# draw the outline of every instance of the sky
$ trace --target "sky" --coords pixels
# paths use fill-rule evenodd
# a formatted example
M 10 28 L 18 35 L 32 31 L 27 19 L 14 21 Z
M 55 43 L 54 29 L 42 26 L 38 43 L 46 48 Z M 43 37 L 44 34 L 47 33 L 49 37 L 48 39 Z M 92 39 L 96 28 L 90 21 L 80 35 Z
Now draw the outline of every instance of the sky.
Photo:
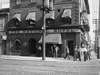
M 90 35 L 92 40 L 94 40 L 95 36 L 94 32 L 95 28 L 95 24 L 93 24 L 93 19 L 98 19 L 98 11 L 99 7 L 98 9 L 99 1 L 100 0 L 87 0 L 89 1 L 90 9 L 90 15 L 89 19 L 90 27 Z M 8 6 L 9 0 L 0 0 L 0 7 L 1 7 L 5 8 L 9 6 L 9 4 Z M 4 5 L 1 5 L 2 4 Z
M 93 23 L 93 19 L 98 19 L 98 15 L 99 11 L 98 13 L 99 7 L 99 0 L 89 0 L 90 10 L 90 18 L 89 19 L 90 31 L 91 40 L 94 41 L 95 40 L 95 36 L 94 32 L 96 28 L 95 29 L 96 25 Z

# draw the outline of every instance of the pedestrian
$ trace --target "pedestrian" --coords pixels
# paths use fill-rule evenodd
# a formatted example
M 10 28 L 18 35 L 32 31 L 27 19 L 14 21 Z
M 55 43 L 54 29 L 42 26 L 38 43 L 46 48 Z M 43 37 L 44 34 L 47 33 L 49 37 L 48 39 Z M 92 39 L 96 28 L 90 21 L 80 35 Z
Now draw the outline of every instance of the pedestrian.
M 89 52 L 91 52 L 88 44 L 87 47 L 87 61 L 88 59 L 91 60 L 91 53 Z
M 83 50 L 84 57 L 84 61 L 88 60 L 87 59 L 87 52 L 86 45 L 84 45 Z
M 41 53 L 42 49 L 40 45 L 39 45 L 37 49 L 37 56 L 41 56 Z
M 74 51 L 74 61 L 77 61 L 78 55 L 78 50 L 77 46 L 75 46 Z
M 0 58 L 1 56 L 1 46 L 0 48 Z
M 66 46 L 66 49 L 64 58 L 65 60 L 68 56 L 68 59 L 70 59 L 69 50 L 68 46 Z
M 51 48 L 53 52 L 53 57 L 57 58 L 59 48 L 57 48 L 59 47 L 54 44 L 52 48 Z
M 81 45 L 80 47 L 79 45 L 78 52 L 79 61 L 81 61 L 82 51 Z

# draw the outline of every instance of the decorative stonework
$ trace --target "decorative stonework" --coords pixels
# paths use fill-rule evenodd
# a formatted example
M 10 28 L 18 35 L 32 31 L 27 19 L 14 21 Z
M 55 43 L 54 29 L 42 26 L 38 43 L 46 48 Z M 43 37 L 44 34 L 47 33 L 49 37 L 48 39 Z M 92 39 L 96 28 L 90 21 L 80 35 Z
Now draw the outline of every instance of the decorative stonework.
M 74 25 L 79 24 L 79 8 L 77 3 L 75 3 L 74 5 L 73 3 L 72 12 L 73 20 L 73 24 L 76 24 Z

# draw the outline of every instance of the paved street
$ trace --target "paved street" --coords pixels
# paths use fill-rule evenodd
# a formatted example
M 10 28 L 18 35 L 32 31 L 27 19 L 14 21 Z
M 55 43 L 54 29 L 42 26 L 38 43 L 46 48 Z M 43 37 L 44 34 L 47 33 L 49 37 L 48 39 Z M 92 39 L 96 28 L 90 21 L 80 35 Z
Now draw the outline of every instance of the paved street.
M 74 63 L 74 61 L 62 59 L 46 58 L 46 61 L 42 61 L 41 58 L 37 58 L 33 59 L 30 57 L 21 57 L 23 58 L 16 57 L 15 59 L 14 55 L 11 59 L 11 57 L 7 58 L 5 58 L 9 56 L 1 56 L 0 61 L 0 75 L 100 75 L 99 73 L 100 71 L 100 60 L 98 60 L 93 56 L 92 55 L 92 60 L 84 62 L 83 60 L 82 62 L 76 61 Z

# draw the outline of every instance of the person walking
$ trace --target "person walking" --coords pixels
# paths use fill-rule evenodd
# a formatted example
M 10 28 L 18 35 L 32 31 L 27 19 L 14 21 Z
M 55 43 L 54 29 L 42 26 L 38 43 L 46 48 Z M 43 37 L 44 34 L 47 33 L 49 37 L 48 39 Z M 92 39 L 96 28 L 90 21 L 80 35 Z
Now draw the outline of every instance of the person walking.
M 66 50 L 64 58 L 65 60 L 68 56 L 68 59 L 70 59 L 69 50 L 68 46 L 66 46 Z
M 42 49 L 40 45 L 37 47 L 37 56 L 39 56 L 40 58 L 42 51 Z
M 91 55 L 89 45 L 87 45 L 87 61 L 88 59 L 91 60 Z
M 57 58 L 59 48 L 57 48 L 59 47 L 54 44 L 51 48 L 52 49 L 53 57 Z
M 86 44 L 83 48 L 84 60 L 85 62 L 87 59 L 87 53 Z
M 78 50 L 77 46 L 75 46 L 74 51 L 74 61 L 77 61 L 78 55 Z
M 81 60 L 82 56 L 81 58 L 82 54 L 82 50 L 81 46 L 79 46 L 78 51 L 79 61 L 81 61 Z

